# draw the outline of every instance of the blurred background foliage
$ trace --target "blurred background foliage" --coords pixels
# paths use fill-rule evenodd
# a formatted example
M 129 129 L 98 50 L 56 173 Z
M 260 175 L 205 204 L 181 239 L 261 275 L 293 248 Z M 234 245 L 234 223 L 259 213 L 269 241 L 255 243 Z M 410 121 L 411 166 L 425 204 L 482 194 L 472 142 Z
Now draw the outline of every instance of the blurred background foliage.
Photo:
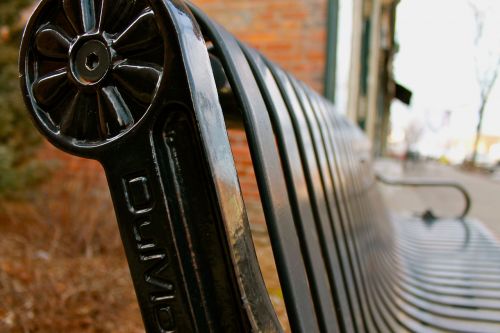
M 94 333 L 101 332 L 139 333 L 144 332 L 130 276 L 121 244 L 111 201 L 104 174 L 98 163 L 69 156 L 48 145 L 32 124 L 21 93 L 18 70 L 19 47 L 24 27 L 36 0 L 0 0 L 0 254 L 0 332 L 17 333 L 35 332 L 39 333 L 76 332 Z
M 40 161 L 34 157 L 42 142 L 41 137 L 32 125 L 27 113 L 20 90 L 18 70 L 18 59 L 19 47 L 25 21 L 23 13 L 33 4 L 34 0 L 1 0 L 0 5 L 0 197 L 11 196 L 18 196 L 21 190 L 41 181 L 48 170 L 47 164 Z

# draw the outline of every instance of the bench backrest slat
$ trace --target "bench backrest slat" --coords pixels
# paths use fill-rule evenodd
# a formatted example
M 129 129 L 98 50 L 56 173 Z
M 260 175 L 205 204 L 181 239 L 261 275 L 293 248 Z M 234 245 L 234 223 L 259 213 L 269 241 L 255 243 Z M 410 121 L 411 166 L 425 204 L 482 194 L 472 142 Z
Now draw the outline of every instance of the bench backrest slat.
M 334 139 L 335 130 L 334 125 L 327 115 L 323 113 L 321 100 L 319 96 L 302 84 L 302 87 L 310 98 L 313 112 L 317 119 L 320 126 L 324 145 L 328 159 L 333 180 L 335 195 L 337 199 L 337 206 L 341 214 L 341 222 L 345 232 L 345 236 L 348 241 L 348 248 L 354 274 L 360 307 L 366 331 L 374 331 L 374 325 L 372 321 L 371 312 L 367 295 L 366 276 L 363 266 L 363 256 L 360 254 L 359 249 L 357 229 L 358 225 L 354 223 L 352 207 L 348 204 L 352 191 L 352 187 L 347 182 L 346 175 L 343 171 L 342 151 L 340 146 Z
M 256 52 L 242 45 L 266 103 L 268 112 L 272 121 L 281 159 L 282 166 L 286 180 L 290 203 L 294 216 L 294 222 L 298 231 L 302 251 L 308 272 L 308 277 L 313 293 L 314 300 L 319 319 L 321 330 L 327 332 L 339 331 L 333 297 L 332 288 L 328 279 L 328 275 L 319 241 L 319 237 L 314 218 L 299 151 L 296 137 L 293 130 L 293 126 L 284 101 L 272 74 L 264 61 Z
M 283 70 L 268 62 L 287 105 L 287 110 L 290 116 L 298 142 L 310 197 L 310 204 L 314 212 L 318 225 L 319 235 L 332 276 L 332 284 L 335 288 L 335 295 L 338 300 L 339 306 L 343 313 L 349 313 L 349 316 L 342 315 L 343 327 L 346 332 L 352 331 L 357 327 L 361 327 L 361 319 L 357 310 L 357 303 L 351 301 L 350 297 L 355 297 L 351 270 L 343 266 L 348 267 L 347 256 L 338 213 L 336 209 L 331 210 L 327 198 L 331 193 L 325 189 L 322 171 L 318 166 L 320 161 L 317 157 L 317 148 L 313 141 L 300 101 L 288 76 Z
M 341 148 L 338 143 L 334 140 L 335 130 L 332 120 L 324 112 L 320 97 L 303 85 L 302 87 L 307 93 L 310 99 L 313 112 L 317 119 L 321 129 L 322 136 L 333 178 L 334 190 L 337 200 L 337 206 L 341 214 L 341 219 L 345 232 L 345 236 L 348 240 L 351 260 L 354 266 L 355 278 L 356 278 L 358 294 L 361 310 L 365 319 L 365 328 L 369 331 L 373 330 L 373 324 L 370 319 L 371 317 L 366 290 L 366 282 L 362 262 L 363 258 L 360 256 L 357 239 L 357 226 L 354 222 L 352 208 L 347 203 L 351 195 L 352 188 L 347 181 L 347 175 L 342 172 L 342 153 Z
M 265 112 L 266 106 L 249 65 L 236 39 L 221 27 L 211 21 L 199 10 L 193 8 L 195 15 L 205 34 L 212 42 L 216 51 L 220 55 L 220 59 L 233 90 L 243 110 L 242 114 L 253 163 L 275 257 L 291 326 L 296 332 L 310 332 L 319 331 L 317 316 L 302 254 L 300 250 L 299 239 L 293 219 L 293 214 L 289 203 L 284 175 L 280 165 L 279 156 L 269 115 Z
M 373 196 L 375 187 L 370 181 L 373 177 L 370 172 L 362 168 L 363 163 L 359 163 L 360 156 L 366 156 L 364 149 L 369 149 L 365 144 L 365 139 L 358 135 L 353 135 L 357 132 L 352 125 L 343 118 L 338 116 L 333 111 L 328 114 L 332 117 L 336 135 L 334 140 L 337 144 L 339 159 L 343 161 L 340 165 L 340 171 L 344 176 L 345 185 L 349 191 L 346 197 L 350 199 L 346 203 L 351 211 L 355 213 L 353 217 L 356 222 L 355 231 L 355 240 L 358 244 L 358 250 L 366 287 L 365 291 L 370 305 L 370 314 L 374 324 L 381 331 L 393 330 L 397 328 L 394 318 L 397 311 L 384 290 L 383 291 L 377 281 L 372 281 L 378 277 L 374 274 L 378 269 L 376 259 L 381 253 L 372 247 L 372 244 L 381 244 L 376 242 L 370 242 L 370 237 L 378 234 L 373 232 L 380 221 L 376 213 L 384 206 L 374 207 L 372 211 L 366 205 L 369 201 L 365 196 Z M 379 317 L 381 312 L 384 318 Z
M 362 327 L 361 316 L 356 316 L 358 305 L 356 299 L 357 298 L 353 284 L 352 273 L 345 243 L 337 238 L 342 233 L 340 223 L 338 212 L 333 195 L 331 177 L 327 163 L 325 153 L 322 147 L 322 142 L 319 147 L 316 142 L 321 140 L 317 128 L 317 124 L 309 121 L 306 110 L 310 107 L 308 99 L 303 90 L 299 89 L 298 83 L 279 69 L 275 67 L 276 77 L 280 77 L 284 87 L 285 95 L 288 95 L 294 107 L 289 108 L 289 112 L 295 124 L 294 128 L 297 136 L 303 138 L 301 147 L 305 154 L 307 168 L 309 171 L 311 182 L 311 193 L 315 194 L 312 198 L 316 198 L 316 202 L 319 212 L 318 217 L 320 218 L 323 225 L 328 224 L 331 228 L 325 227 L 323 231 L 326 242 L 333 238 L 333 242 L 325 246 L 335 246 L 335 249 L 330 249 L 329 253 L 336 258 L 333 261 L 341 264 L 342 269 L 336 270 L 337 276 L 337 280 L 342 280 L 347 289 L 336 289 L 338 299 L 344 298 L 348 294 L 349 304 L 350 308 L 354 310 L 349 312 L 352 316 L 351 320 L 356 331 L 360 331 L 360 327 Z M 345 320 L 347 330 L 349 321 Z
M 357 261 L 355 249 L 350 226 L 346 224 L 346 212 L 345 207 L 342 203 L 342 198 L 336 190 L 334 186 L 338 186 L 338 176 L 335 165 L 330 157 L 335 153 L 332 149 L 331 142 L 324 131 L 322 122 L 318 122 L 314 109 L 307 91 L 303 85 L 294 79 L 291 79 L 302 103 L 305 116 L 314 138 L 314 143 L 319 159 L 319 163 L 325 184 L 325 190 L 329 199 L 329 204 L 331 211 L 336 211 L 339 215 L 339 222 L 342 237 L 345 243 L 345 257 L 341 257 L 345 263 L 344 267 L 351 272 L 351 276 L 354 277 L 350 290 L 354 294 L 351 299 L 358 310 L 359 314 L 366 312 L 365 300 L 362 291 L 362 281 L 360 269 Z M 359 318 L 363 318 L 360 314 Z

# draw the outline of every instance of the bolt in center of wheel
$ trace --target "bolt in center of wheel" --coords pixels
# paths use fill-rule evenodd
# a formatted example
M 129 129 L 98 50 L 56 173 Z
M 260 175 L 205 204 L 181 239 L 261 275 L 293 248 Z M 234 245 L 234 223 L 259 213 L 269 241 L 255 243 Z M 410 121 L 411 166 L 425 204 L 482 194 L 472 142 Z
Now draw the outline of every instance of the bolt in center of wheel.
M 100 60 L 97 54 L 93 53 L 92 53 L 86 57 L 86 68 L 91 71 L 94 71 L 99 65 L 99 60 Z
M 80 46 L 77 45 L 72 56 L 71 65 L 72 73 L 75 79 L 80 83 L 84 85 L 92 85 L 102 80 L 109 70 L 111 63 L 111 56 L 108 48 L 102 41 L 92 39 L 85 42 Z

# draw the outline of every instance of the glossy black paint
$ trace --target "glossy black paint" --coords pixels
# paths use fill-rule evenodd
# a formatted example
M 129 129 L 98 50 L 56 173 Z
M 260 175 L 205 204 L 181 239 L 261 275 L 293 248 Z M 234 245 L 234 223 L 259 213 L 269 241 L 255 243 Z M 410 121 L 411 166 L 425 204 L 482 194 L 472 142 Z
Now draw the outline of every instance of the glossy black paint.
M 70 153 L 100 161 L 105 169 L 136 292 L 147 332 L 234 332 L 254 330 L 279 332 L 280 328 L 266 291 L 257 262 L 216 89 L 206 45 L 199 28 L 185 4 L 179 1 L 44 0 L 39 4 L 29 23 L 24 36 L 20 59 L 21 82 L 26 102 L 37 126 L 53 144 Z M 103 66 L 103 44 L 110 56 L 109 68 L 101 72 Z M 79 77 L 82 66 L 89 66 L 88 71 L 96 71 L 96 79 L 86 72 Z M 114 13 L 119 21 L 108 18 Z
M 466 196 L 466 212 L 458 219 L 439 219 L 430 224 L 419 218 L 394 216 L 385 208 L 372 167 L 370 145 L 363 133 L 317 93 L 236 39 L 192 5 L 179 0 L 42 0 L 28 25 L 21 48 L 20 63 L 21 83 L 28 108 L 38 128 L 54 144 L 69 153 L 100 161 L 106 172 L 121 234 L 147 332 L 282 332 L 264 284 L 253 247 L 248 221 L 227 136 L 226 126 L 239 126 L 246 131 L 291 327 L 294 332 L 500 332 L 500 246 L 478 223 L 465 219 L 470 201 L 464 188 L 453 185 Z M 421 186 L 422 182 L 406 182 L 406 185 Z M 444 182 L 424 185 L 443 186 Z
M 162 40 L 151 7 L 142 1 L 124 7 L 124 17 L 137 17 L 135 21 L 125 19 L 121 24 L 114 24 L 98 18 L 105 16 L 109 5 L 105 0 L 102 7 L 90 0 L 64 1 L 61 10 L 48 10 L 57 6 L 59 1 L 53 1 L 47 6 L 39 6 L 36 13 L 37 22 L 31 21 L 29 29 L 33 30 L 29 44 L 34 46 L 26 50 L 25 63 L 21 70 L 26 82 L 23 86 L 34 111 L 35 118 L 54 140 L 68 148 L 95 147 L 104 144 L 132 128 L 142 117 L 152 102 L 162 75 L 165 59 Z M 150 37 L 145 41 L 139 31 L 144 30 L 144 26 L 149 26 Z

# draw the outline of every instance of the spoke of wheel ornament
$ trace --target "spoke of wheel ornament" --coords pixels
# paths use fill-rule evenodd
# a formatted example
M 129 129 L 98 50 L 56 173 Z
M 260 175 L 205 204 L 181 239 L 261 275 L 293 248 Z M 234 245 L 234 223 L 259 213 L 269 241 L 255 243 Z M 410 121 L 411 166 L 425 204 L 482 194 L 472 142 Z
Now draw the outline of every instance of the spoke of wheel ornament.
M 71 101 L 67 110 L 63 116 L 60 127 L 61 133 L 73 137 L 86 137 L 89 135 L 96 134 L 98 130 L 98 123 L 95 118 L 96 118 L 97 103 L 95 95 L 78 92 Z
M 131 24 L 126 29 L 115 41 L 113 45 L 116 51 L 124 53 L 144 49 L 152 46 L 152 44 L 158 37 L 158 33 L 154 31 L 156 29 L 154 13 L 151 10 L 143 13 Z
M 67 18 L 70 22 L 73 27 L 78 34 L 87 33 L 95 29 L 96 25 L 96 13 L 94 0 L 63 0 L 63 7 Z
M 116 137 L 136 125 L 151 105 L 156 95 L 163 72 L 164 60 L 162 41 L 154 13 L 146 0 L 57 0 L 62 3 L 61 10 L 41 11 L 36 20 L 35 28 L 31 29 L 30 46 L 25 72 L 31 83 L 28 90 L 33 102 L 35 116 L 51 130 L 52 134 L 75 145 L 82 144 L 98 144 Z M 147 57 L 158 60 L 145 60 L 143 54 L 158 52 L 162 54 Z M 41 6 L 50 2 L 43 0 Z
M 104 0 L 102 2 L 99 23 L 99 30 L 106 28 L 110 32 L 114 32 L 117 26 L 122 22 L 131 16 L 132 9 L 133 9 L 137 1 L 133 0 Z
M 69 39 L 64 32 L 59 31 L 56 27 L 52 26 L 48 26 L 38 32 L 36 38 L 36 42 L 35 42 L 37 49 L 40 54 L 50 58 L 61 59 L 66 59 L 68 56 L 68 51 L 70 47 L 71 43 Z
M 33 91 L 36 99 L 43 105 L 52 105 L 61 94 L 65 89 L 68 85 L 68 74 L 66 70 L 61 70 L 59 71 L 50 73 L 36 81 L 33 87 Z
M 161 75 L 161 69 L 160 67 L 145 63 L 125 61 L 125 62 L 119 64 L 114 68 L 113 75 L 118 83 L 119 82 L 130 94 L 143 103 L 148 103 L 152 98 L 158 81 Z M 141 82 L 141 85 L 136 83 Z
M 132 115 L 127 105 L 119 91 L 116 87 L 112 86 L 108 87 L 103 87 L 101 91 L 100 99 L 100 111 L 103 119 L 110 118 L 110 125 L 114 127 L 125 128 L 133 124 L 134 120 Z

